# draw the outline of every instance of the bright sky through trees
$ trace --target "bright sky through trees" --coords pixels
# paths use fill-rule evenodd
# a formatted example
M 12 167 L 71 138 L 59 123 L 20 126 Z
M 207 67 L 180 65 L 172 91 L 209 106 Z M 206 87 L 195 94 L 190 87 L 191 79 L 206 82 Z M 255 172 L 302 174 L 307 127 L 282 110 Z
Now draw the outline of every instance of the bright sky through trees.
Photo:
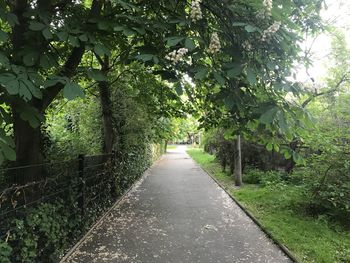
M 308 71 L 310 76 L 309 77 L 305 69 L 301 64 L 297 75 L 297 79 L 303 82 L 311 82 L 310 77 L 312 77 L 317 83 L 321 83 L 327 73 L 327 68 L 329 65 L 329 61 L 328 57 L 331 48 L 332 34 L 331 32 L 325 32 L 325 33 L 318 35 L 315 41 L 315 36 L 309 36 L 303 47 L 306 51 L 312 47 L 311 50 L 313 65 Z M 335 27 L 345 33 L 348 44 L 350 43 L 350 0 L 326 0 L 326 8 L 322 12 L 322 16 L 325 21 L 330 25 Z

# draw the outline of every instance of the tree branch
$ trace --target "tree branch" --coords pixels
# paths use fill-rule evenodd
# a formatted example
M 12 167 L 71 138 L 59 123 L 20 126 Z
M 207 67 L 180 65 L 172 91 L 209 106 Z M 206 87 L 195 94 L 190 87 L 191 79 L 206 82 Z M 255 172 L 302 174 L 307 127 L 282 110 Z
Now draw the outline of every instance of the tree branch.
M 347 74 L 344 74 L 340 80 L 338 82 L 335 87 L 323 92 L 317 93 L 314 94 L 307 99 L 302 103 L 302 108 L 304 108 L 314 99 L 321 96 L 333 93 L 339 90 L 340 86 L 345 82 L 347 82 L 350 80 L 348 79 L 347 78 Z
M 66 77 L 70 78 L 74 76 L 77 68 L 78 67 L 85 52 L 85 45 L 81 43 L 80 47 L 75 47 L 73 48 L 69 57 L 61 70 L 60 74 Z M 40 108 L 41 112 L 44 112 L 64 86 L 62 83 L 59 83 L 47 89 L 43 93 L 43 97 L 42 104 Z M 99 15 L 102 9 L 102 2 L 104 1 L 98 0 L 94 0 L 91 6 L 89 17 L 93 17 Z

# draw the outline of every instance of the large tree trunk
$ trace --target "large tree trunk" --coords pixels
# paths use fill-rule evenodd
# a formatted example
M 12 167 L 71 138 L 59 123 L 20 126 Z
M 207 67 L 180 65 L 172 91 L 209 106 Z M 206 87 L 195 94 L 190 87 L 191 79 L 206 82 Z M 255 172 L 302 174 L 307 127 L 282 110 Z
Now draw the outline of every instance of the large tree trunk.
M 241 186 L 242 184 L 242 172 L 241 153 L 241 136 L 237 134 L 237 138 L 235 140 L 235 144 L 234 167 L 234 171 L 235 185 L 237 186 Z
M 102 110 L 103 132 L 103 149 L 104 153 L 111 153 L 113 149 L 114 139 L 113 121 L 112 110 L 112 104 L 110 98 L 110 91 L 108 82 L 104 81 L 103 82 L 99 82 L 99 87 L 101 106 Z
M 42 166 L 38 165 L 43 162 L 42 140 L 41 131 L 40 127 L 34 128 L 26 121 L 21 118 L 18 113 L 14 113 L 14 137 L 16 148 L 16 152 L 17 158 L 15 164 L 17 166 L 27 166 L 29 167 L 21 168 L 17 169 L 15 173 L 13 173 L 9 179 L 13 183 L 23 184 L 30 181 L 33 181 L 42 179 Z
M 27 121 L 22 120 L 17 111 L 16 103 L 13 104 L 12 109 L 14 128 L 14 135 L 16 147 L 16 165 L 20 166 L 37 164 L 43 162 L 42 143 L 42 139 L 40 127 L 36 128 L 31 127 Z M 23 14 L 27 11 L 28 5 L 28 0 L 14 0 L 12 10 L 17 16 L 19 23 L 14 27 L 12 35 L 14 61 L 22 64 L 22 58 L 19 51 L 21 50 L 26 42 L 26 34 L 23 34 L 27 31 L 28 23 L 28 18 Z M 73 48 L 70 54 L 62 68 L 60 74 L 70 78 L 74 76 L 85 51 L 85 46 L 81 44 L 81 46 Z M 46 110 L 59 93 L 65 86 L 61 83 L 57 83 L 57 84 L 47 89 L 43 90 L 43 96 L 42 100 L 37 100 L 29 105 L 33 107 L 40 113 L 44 115 Z M 34 170 L 36 171 L 25 174 L 18 175 L 18 180 L 22 182 L 28 182 L 38 178 L 40 173 L 35 168 Z M 92 3 L 89 17 L 99 16 L 102 7 L 103 1 L 95 0 Z M 46 1 L 40 1 L 41 6 Z

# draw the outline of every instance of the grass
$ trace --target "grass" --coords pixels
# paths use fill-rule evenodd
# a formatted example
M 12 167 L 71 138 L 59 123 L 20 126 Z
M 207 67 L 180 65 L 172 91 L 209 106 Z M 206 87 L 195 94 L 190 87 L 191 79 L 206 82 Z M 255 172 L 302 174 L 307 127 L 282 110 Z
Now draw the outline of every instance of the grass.
M 167 145 L 167 150 L 174 150 L 178 147 L 176 145 Z
M 201 149 L 189 149 L 188 154 L 200 165 L 219 181 L 233 197 L 234 197 L 253 214 L 256 219 L 280 242 L 284 245 L 302 262 L 309 263 L 313 262 L 318 263 L 339 263 L 350 262 L 350 232 L 343 229 L 332 224 L 323 218 L 314 218 L 306 215 L 299 205 L 305 202 L 300 186 L 266 187 L 260 187 L 256 185 L 246 185 L 237 190 L 234 186 L 232 177 L 223 172 L 215 157 L 206 153 Z

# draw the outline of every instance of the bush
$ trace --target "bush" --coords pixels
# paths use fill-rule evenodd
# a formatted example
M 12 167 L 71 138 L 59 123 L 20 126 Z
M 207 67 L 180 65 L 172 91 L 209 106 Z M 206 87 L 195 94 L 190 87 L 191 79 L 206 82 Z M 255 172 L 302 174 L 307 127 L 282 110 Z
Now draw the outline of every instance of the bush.
M 246 171 L 244 171 L 243 176 L 242 178 L 244 183 L 251 184 L 260 184 L 261 182 L 261 178 L 262 178 L 264 173 L 266 173 L 259 169 L 249 168 L 251 169 L 246 169 Z
M 321 214 L 326 214 L 339 220 L 347 220 L 350 216 L 350 161 L 345 160 L 343 156 L 335 156 L 326 160 L 320 156 L 314 157 L 311 167 L 310 172 L 313 176 L 307 182 L 308 196 L 310 200 L 312 211 Z
M 39 262 L 37 261 L 53 262 L 57 261 L 64 251 L 69 245 L 69 240 L 70 236 L 75 230 L 79 221 L 75 221 L 69 218 L 69 211 L 60 201 L 52 204 L 46 203 L 41 204 L 37 207 L 29 210 L 27 216 L 21 219 L 15 219 L 13 223 L 14 225 L 14 231 L 11 236 L 10 243 L 13 247 L 12 260 L 15 262 Z
M 259 169 L 252 168 L 248 168 L 243 174 L 243 181 L 244 183 L 253 184 L 259 184 L 262 186 L 267 186 L 286 182 L 287 177 L 285 173 L 277 171 L 263 171 Z
M 260 184 L 263 186 L 268 186 L 280 184 L 285 184 L 286 182 L 286 174 L 282 172 L 278 171 L 266 171 L 268 172 L 264 172 L 262 177 L 260 181 Z
M 3 241 L 0 240 L 0 262 L 5 263 L 10 263 L 10 256 L 12 252 L 12 249 L 7 242 Z

